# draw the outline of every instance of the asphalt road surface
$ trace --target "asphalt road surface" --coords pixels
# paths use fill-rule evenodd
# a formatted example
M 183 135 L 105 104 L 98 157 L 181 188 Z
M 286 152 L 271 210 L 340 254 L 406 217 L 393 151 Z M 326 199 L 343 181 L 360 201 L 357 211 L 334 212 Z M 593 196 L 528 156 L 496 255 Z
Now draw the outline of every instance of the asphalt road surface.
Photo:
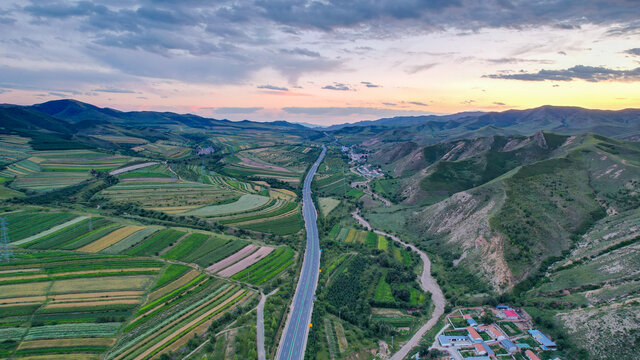
M 320 261 L 319 239 L 317 225 L 317 213 L 311 197 L 311 183 L 316 172 L 326 153 L 324 145 L 322 152 L 307 174 L 303 187 L 303 214 L 307 236 L 306 248 L 301 272 L 291 308 L 277 354 L 277 360 L 302 360 L 304 357 L 313 307 L 314 296 L 318 280 Z

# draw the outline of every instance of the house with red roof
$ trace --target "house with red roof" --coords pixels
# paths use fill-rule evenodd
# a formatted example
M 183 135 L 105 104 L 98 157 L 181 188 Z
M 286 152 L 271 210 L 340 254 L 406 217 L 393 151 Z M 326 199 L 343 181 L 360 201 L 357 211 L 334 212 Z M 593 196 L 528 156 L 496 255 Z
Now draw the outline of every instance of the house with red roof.
M 534 353 L 530 350 L 526 350 L 525 353 L 526 357 L 530 360 L 540 360 L 540 358 Z
M 483 342 L 483 339 L 473 327 L 470 326 L 466 328 L 469 334 L 469 336 L 475 343 Z

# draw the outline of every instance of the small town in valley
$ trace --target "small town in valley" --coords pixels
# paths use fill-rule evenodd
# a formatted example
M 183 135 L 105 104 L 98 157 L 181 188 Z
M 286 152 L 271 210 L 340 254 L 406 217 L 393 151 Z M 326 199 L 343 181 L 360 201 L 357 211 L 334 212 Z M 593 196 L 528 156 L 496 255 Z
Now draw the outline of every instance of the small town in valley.
M 441 359 L 470 360 L 535 360 L 560 359 L 553 356 L 553 352 L 556 348 L 556 343 L 548 336 L 534 327 L 529 314 L 521 308 L 513 308 L 507 305 L 499 305 L 495 307 L 458 308 L 446 316 L 445 324 L 437 335 L 432 348 L 449 354 Z

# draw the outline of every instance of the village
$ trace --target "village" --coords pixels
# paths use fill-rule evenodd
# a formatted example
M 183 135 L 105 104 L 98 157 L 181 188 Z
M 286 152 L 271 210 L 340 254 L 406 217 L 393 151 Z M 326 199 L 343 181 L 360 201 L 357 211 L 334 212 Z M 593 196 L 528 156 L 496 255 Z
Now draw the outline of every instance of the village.
M 534 360 L 559 359 L 552 354 L 556 348 L 556 343 L 542 332 L 534 328 L 530 316 L 525 310 L 504 305 L 500 305 L 494 308 L 490 307 L 460 308 L 455 310 L 446 316 L 445 325 L 437 335 L 432 348 L 448 353 L 448 356 L 441 359 L 470 360 Z

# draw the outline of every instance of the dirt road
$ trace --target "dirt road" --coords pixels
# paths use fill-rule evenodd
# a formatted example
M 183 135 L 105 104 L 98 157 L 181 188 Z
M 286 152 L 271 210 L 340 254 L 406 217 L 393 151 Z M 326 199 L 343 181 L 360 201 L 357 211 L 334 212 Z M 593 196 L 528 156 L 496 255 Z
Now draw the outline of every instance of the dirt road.
M 257 342 L 258 360 L 265 360 L 266 358 L 264 342 L 264 307 L 266 302 L 266 298 L 276 293 L 280 289 L 276 289 L 266 295 L 261 292 L 261 298 L 257 307 L 257 327 L 256 325 L 257 333 Z
M 413 348 L 417 346 L 422 338 L 437 322 L 439 318 L 443 315 L 446 302 L 442 291 L 437 282 L 431 275 L 430 269 L 431 265 L 430 260 L 426 254 L 413 245 L 403 241 L 396 236 L 372 228 L 368 221 L 361 217 L 358 210 L 351 213 L 354 218 L 364 227 L 380 235 L 386 236 L 419 254 L 423 262 L 423 271 L 420 277 L 420 284 L 422 289 L 431 293 L 431 298 L 435 306 L 435 308 L 430 319 L 422 326 L 417 330 L 413 337 L 396 352 L 390 359 L 393 360 L 401 360 L 405 358 Z

